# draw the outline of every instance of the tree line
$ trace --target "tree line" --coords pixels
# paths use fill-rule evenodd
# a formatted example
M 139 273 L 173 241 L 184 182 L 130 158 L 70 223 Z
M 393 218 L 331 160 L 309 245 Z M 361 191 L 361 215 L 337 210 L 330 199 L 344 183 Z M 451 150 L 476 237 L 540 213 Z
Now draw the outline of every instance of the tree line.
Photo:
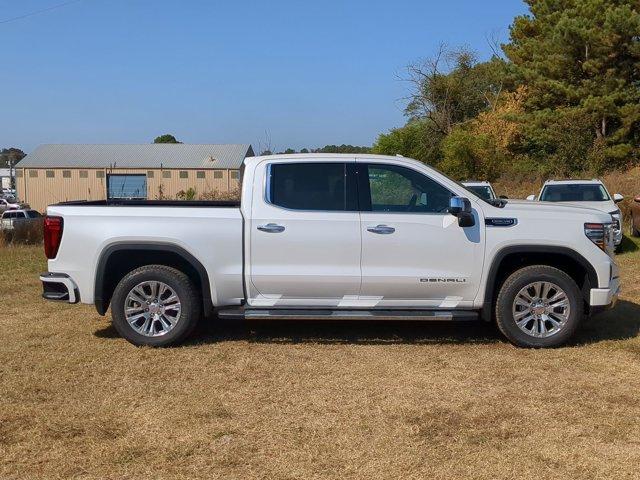
M 638 0 L 527 0 L 529 13 L 515 18 L 510 28 L 509 41 L 495 49 L 491 59 L 480 63 L 474 51 L 466 48 L 454 49 L 442 46 L 434 56 L 411 65 L 406 69 L 411 91 L 405 110 L 407 124 L 379 136 L 372 149 L 373 153 L 406 155 L 434 166 L 458 179 L 471 178 L 494 179 L 501 175 L 566 176 L 592 174 L 639 163 L 640 157 L 640 20 Z

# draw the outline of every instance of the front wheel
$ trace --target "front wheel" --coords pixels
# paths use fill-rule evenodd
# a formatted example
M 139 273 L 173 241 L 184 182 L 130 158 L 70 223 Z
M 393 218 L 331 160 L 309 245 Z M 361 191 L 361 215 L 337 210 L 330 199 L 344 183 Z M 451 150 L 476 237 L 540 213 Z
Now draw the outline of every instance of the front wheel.
M 113 324 L 120 335 L 133 344 L 159 347 L 177 344 L 186 338 L 192 331 L 201 316 L 200 298 L 196 288 L 187 275 L 176 269 L 162 265 L 147 265 L 128 273 L 119 283 L 114 292 L 111 303 Z
M 583 317 L 583 303 L 581 293 L 575 281 L 563 271 L 553 267 L 542 265 L 523 267 L 511 274 L 501 286 L 496 303 L 496 319 L 498 327 L 508 340 L 517 346 L 533 348 L 555 347 L 564 344 L 574 333 Z

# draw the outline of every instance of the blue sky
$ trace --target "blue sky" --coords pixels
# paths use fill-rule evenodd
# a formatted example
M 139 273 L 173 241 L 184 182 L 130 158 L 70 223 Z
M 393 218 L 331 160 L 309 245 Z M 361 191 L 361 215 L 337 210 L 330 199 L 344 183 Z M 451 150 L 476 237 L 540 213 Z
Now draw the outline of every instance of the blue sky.
M 515 15 L 527 12 L 521 0 L 461 0 L 333 1 L 244 1 L 220 2 L 197 0 L 84 0 L 19 20 L 2 23 L 6 19 L 59 4 L 64 0 L 0 0 L 0 58 L 3 66 L 0 78 L 0 147 L 16 146 L 28 152 L 40 143 L 147 143 L 161 133 L 173 133 L 181 141 L 192 143 L 251 143 L 257 148 L 269 139 L 274 150 L 346 143 L 369 146 L 380 133 L 405 123 L 402 112 L 408 85 L 400 79 L 407 64 L 434 53 L 441 43 L 474 47 L 484 59 L 491 55 L 487 37 L 508 38 L 508 27 Z

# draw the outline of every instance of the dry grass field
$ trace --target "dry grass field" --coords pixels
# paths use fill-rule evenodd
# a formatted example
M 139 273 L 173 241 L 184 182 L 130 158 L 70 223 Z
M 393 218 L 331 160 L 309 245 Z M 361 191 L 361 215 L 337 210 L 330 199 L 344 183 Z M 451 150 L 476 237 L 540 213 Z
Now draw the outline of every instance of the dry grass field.
M 221 324 L 213 319 L 202 326 L 188 345 L 170 349 L 136 348 L 117 337 L 109 322 L 88 306 L 54 305 L 41 299 L 37 274 L 46 268 L 40 247 L 0 247 L 0 478 L 105 479 L 182 478 L 219 479 L 426 479 L 474 478 L 479 479 L 627 479 L 640 478 L 640 250 L 629 239 L 620 258 L 625 291 L 617 308 L 587 322 L 572 345 L 554 350 L 521 350 L 506 343 L 490 325 L 315 323 Z

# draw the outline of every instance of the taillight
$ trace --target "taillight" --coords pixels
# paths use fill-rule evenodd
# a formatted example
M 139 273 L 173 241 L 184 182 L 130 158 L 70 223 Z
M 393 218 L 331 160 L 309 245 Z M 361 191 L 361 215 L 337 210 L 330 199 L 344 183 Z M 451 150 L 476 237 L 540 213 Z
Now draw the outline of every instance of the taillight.
M 62 217 L 46 216 L 44 220 L 44 246 L 45 254 L 48 259 L 53 259 L 56 257 L 61 241 L 63 230 L 63 221 Z
M 585 235 L 596 245 L 604 251 L 607 251 L 612 238 L 612 234 L 613 224 L 609 223 L 585 223 L 584 226 Z

